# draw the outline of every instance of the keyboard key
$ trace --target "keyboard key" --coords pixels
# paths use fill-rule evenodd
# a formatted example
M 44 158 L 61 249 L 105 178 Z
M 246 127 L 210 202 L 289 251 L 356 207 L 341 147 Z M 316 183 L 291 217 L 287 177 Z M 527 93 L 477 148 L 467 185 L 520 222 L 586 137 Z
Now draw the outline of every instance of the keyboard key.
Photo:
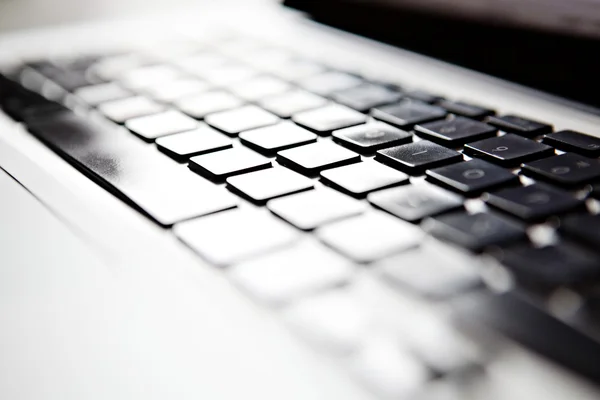
M 383 121 L 402 128 L 410 128 L 417 124 L 421 124 L 438 119 L 444 118 L 447 113 L 443 108 L 417 101 L 409 100 L 404 100 L 399 103 L 375 108 L 371 111 L 371 115 L 376 118 Z
M 275 304 L 280 304 L 317 291 L 343 284 L 349 281 L 353 274 L 354 269 L 351 263 L 318 243 L 308 239 L 293 246 L 235 266 L 230 271 L 231 279 L 244 290 L 259 300 Z
M 549 146 L 511 134 L 483 140 L 465 145 L 464 151 L 467 155 L 484 159 L 505 167 L 515 167 L 520 165 L 521 163 L 550 156 L 555 154 L 554 149 Z
M 197 79 L 182 78 L 164 82 L 162 82 L 145 87 L 144 92 L 145 93 L 152 98 L 158 101 L 170 103 L 182 98 L 205 92 L 210 88 L 210 85 Z
M 165 106 L 144 97 L 130 97 L 124 99 L 116 100 L 103 103 L 98 106 L 98 110 L 105 116 L 114 122 L 122 124 L 128 120 L 133 118 L 155 114 L 161 112 L 165 109 Z
M 127 71 L 120 76 L 118 80 L 120 84 L 124 87 L 134 91 L 139 91 L 145 88 L 159 83 L 163 83 L 174 80 L 181 77 L 182 73 L 175 68 L 167 65 L 152 65 L 150 66 L 145 66 Z
M 281 164 L 305 174 L 310 175 L 315 175 L 323 170 L 353 163 L 360 161 L 360 155 L 328 141 L 322 141 L 278 152 L 277 161 Z
M 195 129 L 199 126 L 197 121 L 177 111 L 169 110 L 158 114 L 130 119 L 126 121 L 125 126 L 136 135 L 147 141 L 152 141 L 159 137 L 171 134 Z
M 522 187 L 507 189 L 490 194 L 487 203 L 517 217 L 526 221 L 538 221 L 554 215 L 563 214 L 582 206 L 583 202 L 573 196 L 569 193 L 538 184 L 534 184 L 526 187 Z
M 52 117 L 30 123 L 30 130 L 76 167 L 84 170 L 111 190 L 135 205 L 162 225 L 170 225 L 179 221 L 235 207 L 237 199 L 223 188 L 218 188 L 186 170 L 152 148 L 132 136 L 114 130 L 110 124 L 101 124 L 92 122 L 87 118 L 78 116 L 69 112 L 65 112 Z
M 470 118 L 476 119 L 480 119 L 495 114 L 494 110 L 459 101 L 442 100 L 437 104 L 444 108 L 449 112 L 458 115 Z
M 443 145 L 454 147 L 467 143 L 495 136 L 498 129 L 481 122 L 462 117 L 458 117 L 450 119 L 432 122 L 415 126 L 415 130 L 417 135 Z
M 408 143 L 412 141 L 412 135 L 408 132 L 399 129 L 387 124 L 375 121 L 369 121 L 368 123 L 335 131 L 332 134 L 335 141 L 353 150 L 362 154 L 371 154 L 378 150 L 399 145 Z
M 324 98 L 305 91 L 296 90 L 273 96 L 267 97 L 259 101 L 260 106 L 270 112 L 277 115 L 282 118 L 288 118 L 297 113 L 321 107 L 327 104 L 327 100 Z
M 596 159 L 588 158 L 572 153 L 566 153 L 561 155 L 555 156 L 525 164 L 521 170 L 523 174 L 558 185 L 567 187 L 580 186 L 600 179 L 600 160 Z
M 591 246 L 594 250 L 599 251 L 600 249 L 600 229 L 597 228 L 600 226 L 600 214 L 596 215 L 582 214 L 568 216 L 561 220 L 561 230 L 567 235 L 581 243 Z
M 133 93 L 128 90 L 123 88 L 115 83 L 106 83 L 102 84 L 81 87 L 73 93 L 87 104 L 91 106 L 97 106 L 102 103 L 115 100 L 118 100 L 133 96 Z
M 192 75 L 198 75 L 210 70 L 227 65 L 229 59 L 222 55 L 216 53 L 206 52 L 203 52 L 174 60 L 174 64 L 179 68 L 185 72 Z
M 232 136 L 235 136 L 243 131 L 275 124 L 281 120 L 274 115 L 258 107 L 252 105 L 248 105 L 243 107 L 231 110 L 210 114 L 205 118 L 205 122 L 217 129 L 222 131 Z
M 241 194 L 252 201 L 259 204 L 264 204 L 271 199 L 307 190 L 312 189 L 314 185 L 312 180 L 301 175 L 286 168 L 276 167 L 228 178 L 227 181 L 228 186 L 234 191 Z
M 290 122 L 284 122 L 274 125 L 243 132 L 239 136 L 241 142 L 250 147 L 262 153 L 269 155 L 273 155 L 277 152 L 286 149 L 315 142 L 318 136 Z
M 184 161 L 193 156 L 208 153 L 233 147 L 231 139 L 220 133 L 205 125 L 200 125 L 198 129 L 158 138 L 156 141 L 157 148 L 161 151 L 170 156 L 178 161 Z
M 327 188 L 318 188 L 318 189 L 282 198 L 269 201 L 267 206 L 273 213 L 302 230 L 312 230 L 327 223 L 354 216 L 360 214 L 365 211 L 366 206 L 361 202 Z
M 427 219 L 423 224 L 423 228 L 434 237 L 457 245 L 476 252 L 480 251 L 487 247 L 503 245 L 508 243 L 526 239 L 526 234 L 525 229 L 518 225 L 505 219 L 490 213 L 469 214 L 460 212 Z
M 329 96 L 335 92 L 361 85 L 362 81 L 361 79 L 355 76 L 341 72 L 331 71 L 308 77 L 298 81 L 297 84 L 304 89 L 322 96 Z
M 383 86 L 366 83 L 359 86 L 333 93 L 331 96 L 333 100 L 361 112 L 365 112 L 375 107 L 396 102 L 400 100 L 403 96 L 399 93 Z
M 376 270 L 381 272 L 385 277 L 393 282 L 418 294 L 434 299 L 443 299 L 460 293 L 479 284 L 480 280 L 478 270 L 480 266 L 470 257 L 435 246 L 424 246 L 400 254 L 379 263 L 375 266 Z M 447 250 L 442 252 L 439 250 Z
M 253 68 L 241 65 L 233 64 L 227 64 L 218 67 L 196 72 L 196 74 L 209 83 L 217 87 L 224 87 L 232 85 L 254 77 L 258 72 Z
M 295 81 L 312 76 L 317 75 L 325 71 L 325 69 L 322 65 L 306 60 L 292 59 L 287 62 L 279 64 L 269 69 L 273 74 L 283 79 Z
M 416 184 L 386 190 L 370 194 L 367 198 L 371 204 L 409 222 L 417 222 L 424 218 L 457 209 L 463 207 L 463 198 L 453 193 L 426 183 Z
M 406 348 L 397 337 L 375 336 L 370 339 L 350 362 L 351 368 L 360 380 L 378 395 L 384 398 L 404 399 L 413 398 L 422 390 L 430 377 L 430 373 L 426 368 L 413 354 L 410 349 Z
M 237 147 L 213 153 L 205 154 L 193 157 L 189 161 L 189 168 L 194 171 L 205 176 L 214 181 L 221 181 L 231 176 L 259 170 L 271 167 L 270 160 L 252 151 L 242 147 Z
M 358 197 L 363 197 L 371 192 L 408 183 L 408 176 L 403 173 L 384 165 L 374 161 L 367 161 L 331 169 L 321 172 L 321 179 L 324 183 L 353 196 Z
M 486 119 L 486 123 L 496 127 L 501 130 L 509 133 L 513 133 L 530 138 L 552 132 L 553 128 L 552 125 L 539 122 L 513 115 L 506 115 L 502 116 L 491 116 Z
M 321 135 L 325 135 L 329 134 L 333 131 L 366 122 L 367 118 L 366 116 L 345 106 L 335 104 L 331 104 L 326 106 L 312 110 L 306 111 L 296 114 L 292 118 L 293 121 L 302 126 Z
M 202 119 L 209 114 L 210 114 L 233 109 L 241 106 L 243 102 L 234 96 L 224 91 L 212 91 L 185 97 L 176 101 L 174 105 L 183 112 L 192 117 L 198 119 Z
M 179 238 L 210 263 L 220 266 L 224 266 L 240 262 L 290 245 L 297 241 L 299 236 L 295 230 L 276 218 L 262 210 L 245 210 L 237 209 L 207 216 L 178 224 L 174 228 L 174 232 Z
M 365 214 L 326 225 L 316 230 L 317 235 L 324 243 L 357 262 L 364 263 L 372 262 L 416 246 L 420 243 L 424 233 L 417 227 L 380 212 L 371 212 Z
M 100 78 L 101 80 L 110 81 L 116 79 L 127 71 L 147 65 L 149 61 L 147 58 L 139 54 L 122 54 L 103 58 L 89 68 L 89 75 Z
M 421 141 L 378 151 L 376 157 L 380 161 L 410 174 L 417 175 L 424 173 L 426 169 L 435 168 L 464 160 L 462 155 L 455 151 L 425 140 Z
M 468 161 L 427 171 L 427 175 L 428 179 L 440 184 L 445 187 L 453 190 L 465 195 L 479 195 L 485 191 L 489 191 L 504 186 L 511 184 L 519 184 L 519 177 L 507 170 L 482 160 L 476 159 Z
M 405 93 L 406 97 L 410 99 L 432 104 L 443 100 L 443 97 L 436 95 L 430 93 L 422 90 L 414 90 Z
M 91 85 L 95 83 L 100 83 L 100 81 L 93 81 L 85 72 L 85 70 L 69 70 L 65 68 L 48 61 L 41 61 L 39 62 L 29 63 L 27 67 L 36 71 L 59 86 L 66 91 L 71 92 L 79 88 Z M 26 73 L 25 71 L 21 74 Z
M 229 89 L 233 94 L 248 101 L 256 101 L 266 97 L 281 94 L 291 89 L 291 85 L 277 78 L 266 76 L 262 76 L 231 86 Z
M 516 275 L 517 279 L 526 284 L 545 287 L 553 287 L 563 285 L 573 285 L 581 283 L 589 283 L 589 280 L 600 278 L 600 258 L 592 254 L 585 249 L 575 245 L 564 243 L 539 248 L 526 245 L 521 245 L 506 249 L 501 253 L 500 260 L 505 265 Z
M 543 142 L 544 143 L 561 150 L 566 151 L 571 151 L 589 157 L 600 157 L 600 138 L 582 133 L 568 130 L 558 132 L 549 134 L 544 137 Z

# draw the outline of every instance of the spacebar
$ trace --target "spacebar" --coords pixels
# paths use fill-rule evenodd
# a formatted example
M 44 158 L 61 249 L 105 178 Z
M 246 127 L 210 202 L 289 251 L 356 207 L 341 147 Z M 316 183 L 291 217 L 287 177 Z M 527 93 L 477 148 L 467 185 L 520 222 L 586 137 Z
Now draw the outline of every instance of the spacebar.
M 68 111 L 63 111 L 44 118 L 25 122 L 30 131 L 37 137 L 65 159 L 97 182 L 147 215 L 163 226 L 168 226 L 180 221 L 235 207 L 238 200 L 232 194 L 202 178 L 160 153 L 154 148 L 140 141 L 121 128 L 99 122 L 92 121 Z

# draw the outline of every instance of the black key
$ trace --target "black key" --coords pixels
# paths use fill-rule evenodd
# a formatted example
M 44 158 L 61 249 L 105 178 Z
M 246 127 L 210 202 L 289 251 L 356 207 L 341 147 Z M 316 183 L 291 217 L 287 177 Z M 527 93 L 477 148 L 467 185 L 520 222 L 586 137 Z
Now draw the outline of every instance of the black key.
M 494 165 L 482 160 L 474 159 L 469 161 L 426 171 L 426 173 L 429 179 L 446 187 L 466 195 L 478 195 L 486 191 L 492 190 L 502 186 L 519 182 L 518 176 L 505 169 Z
M 293 121 L 302 126 L 321 135 L 328 135 L 333 131 L 366 122 L 367 118 L 364 114 L 360 113 L 345 106 L 335 104 L 331 104 L 320 108 L 295 114 L 292 118 Z
M 540 160 L 525 164 L 521 170 L 523 174 L 562 186 L 570 187 L 583 185 L 600 179 L 600 160 L 596 159 L 588 158 L 572 153 L 566 153 L 561 155 Z
M 558 244 L 539 248 L 527 245 L 522 245 L 505 249 L 500 255 L 501 262 L 509 268 L 522 283 L 549 288 L 564 285 L 574 285 L 587 282 L 592 279 L 600 278 L 600 258 L 592 254 L 585 249 L 573 244 L 563 242 Z
M 132 132 L 146 141 L 152 141 L 159 137 L 195 129 L 200 125 L 197 121 L 175 110 L 170 110 L 158 114 L 130 119 L 125 122 L 125 126 Z
M 563 214 L 582 206 L 583 202 L 573 196 L 569 193 L 539 184 L 535 184 L 525 187 L 511 188 L 490 194 L 487 203 L 501 210 L 526 221 L 535 221 L 542 220 L 553 215 Z
M 416 222 L 424 218 L 440 214 L 448 211 L 455 210 L 463 206 L 463 198 L 453 193 L 429 184 L 424 183 L 404 186 L 370 194 L 367 198 L 371 204 L 407 221 Z
M 315 142 L 318 139 L 316 135 L 290 122 L 284 122 L 274 125 L 243 132 L 239 136 L 241 142 L 250 147 L 266 155 L 273 155 L 277 152 L 286 149 Z
M 443 108 L 418 101 L 404 100 L 396 104 L 375 108 L 371 111 L 371 115 L 376 118 L 383 121 L 402 128 L 410 128 L 416 124 L 420 124 L 438 119 L 444 118 L 447 113 Z
M 286 168 L 276 167 L 228 178 L 227 185 L 234 191 L 241 194 L 252 201 L 259 204 L 265 204 L 268 200 L 287 195 L 307 190 L 312 189 L 314 185 L 312 180 Z
M 492 137 L 496 135 L 497 129 L 481 122 L 462 117 L 458 117 L 450 119 L 432 122 L 415 126 L 415 130 L 418 135 L 437 143 L 449 146 L 457 146 L 466 143 Z
M 355 197 L 362 197 L 371 192 L 403 184 L 408 183 L 408 176 L 401 172 L 377 162 L 369 160 L 367 161 L 331 169 L 321 172 L 321 178 L 323 182 Z
M 92 123 L 86 118 L 77 116 L 68 111 L 43 120 L 31 123 L 29 127 L 31 131 L 60 155 L 110 190 L 124 198 L 163 225 L 170 225 L 176 222 L 234 207 L 236 203 L 235 197 L 222 188 L 217 188 L 194 175 L 144 143 L 130 135 L 124 135 L 105 124 Z
M 502 116 L 491 116 L 486 119 L 487 123 L 498 128 L 499 129 L 506 132 L 513 133 L 530 138 L 552 132 L 553 128 L 552 125 L 539 122 L 513 115 L 506 115 Z
M 502 245 L 512 242 L 522 240 L 526 238 L 526 233 L 524 228 L 494 214 L 486 213 L 469 214 L 461 212 L 446 215 L 429 219 L 424 222 L 424 229 L 434 236 L 442 240 L 447 241 L 476 252 L 480 251 L 487 247 Z
M 480 119 L 495 114 L 494 110 L 459 101 L 441 100 L 443 101 L 438 102 L 438 105 L 444 108 L 451 113 L 462 116 L 476 119 Z
M 561 220 L 561 230 L 567 235 L 576 240 L 592 247 L 596 251 L 600 251 L 600 225 L 600 215 L 578 214 L 568 216 Z
M 564 151 L 570 151 L 590 157 L 600 157 L 600 138 L 582 133 L 568 130 L 558 132 L 549 134 L 544 137 L 543 142 L 549 145 Z
M 416 90 L 405 93 L 406 97 L 407 97 L 411 99 L 416 100 L 427 103 L 435 103 L 443 100 L 443 97 L 431 94 L 431 93 L 421 90 Z
M 483 140 L 465 145 L 464 151 L 467 155 L 484 159 L 505 167 L 515 167 L 520 165 L 521 163 L 541 158 L 550 156 L 555 154 L 554 149 L 549 146 L 512 134 L 506 134 L 506 135 Z
M 332 93 L 332 99 L 342 104 L 364 113 L 374 107 L 392 103 L 399 101 L 403 96 L 399 93 L 383 86 L 367 83 L 360 86 L 338 92 Z
M 371 154 L 378 150 L 403 144 L 412 142 L 412 134 L 384 123 L 375 121 L 371 121 L 366 124 L 335 131 L 332 133 L 334 141 L 362 154 Z
M 332 168 L 361 161 L 359 155 L 349 150 L 328 141 L 322 141 L 299 147 L 278 152 L 277 161 L 290 168 L 309 175 L 314 175 L 325 169 Z
M 351 88 L 360 85 L 363 81 L 359 78 L 353 75 L 335 71 L 331 71 L 311 76 L 298 81 L 298 85 L 308 91 L 323 96 L 328 96 L 335 92 Z
M 220 133 L 205 125 L 201 125 L 198 129 L 191 131 L 181 133 L 159 138 L 156 141 L 157 148 L 161 151 L 170 156 L 178 161 L 183 161 L 193 156 L 225 149 L 232 147 L 232 140 Z
M 225 91 L 212 91 L 191 96 L 187 96 L 181 99 L 177 100 L 174 104 L 178 109 L 190 116 L 197 119 L 201 119 L 210 114 L 236 108 L 242 106 L 243 102 L 239 99 Z
M 417 142 L 408 144 L 378 151 L 376 157 L 380 161 L 408 173 L 416 175 L 424 173 L 426 169 L 435 168 L 464 160 L 462 155 L 455 151 L 425 140 Z
M 260 101 L 259 105 L 268 111 L 273 113 L 282 118 L 288 118 L 297 113 L 321 107 L 327 105 L 327 100 L 324 98 L 308 92 L 300 90 L 297 90 L 274 96 L 271 96 Z
M 290 196 L 273 200 L 268 202 L 267 206 L 271 212 L 302 230 L 311 230 L 330 222 L 346 218 L 360 214 L 368 208 L 360 201 L 330 189 L 324 188 L 317 188 L 317 189 Z
M 154 101 L 140 96 L 136 96 L 107 102 L 100 104 L 98 110 L 109 119 L 120 124 L 124 123 L 130 119 L 159 113 L 165 109 L 165 106 Z
M 254 105 L 248 105 L 243 107 L 231 110 L 211 114 L 205 117 L 205 122 L 213 127 L 230 135 L 235 136 L 241 132 L 247 130 L 254 129 L 275 124 L 281 120 L 278 117 Z
M 214 181 L 221 181 L 231 176 L 259 170 L 271 167 L 270 160 L 252 151 L 242 147 L 237 147 L 217 152 L 196 156 L 191 158 L 188 165 L 190 169 L 203 175 Z

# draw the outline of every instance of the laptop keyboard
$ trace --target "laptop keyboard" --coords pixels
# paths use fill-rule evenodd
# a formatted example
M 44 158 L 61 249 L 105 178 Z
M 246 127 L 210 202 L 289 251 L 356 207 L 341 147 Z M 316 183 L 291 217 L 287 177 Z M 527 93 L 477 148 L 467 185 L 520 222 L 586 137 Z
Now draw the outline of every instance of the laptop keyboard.
M 512 115 L 497 115 L 492 109 L 419 91 L 405 91 L 395 85 L 369 81 L 346 71 L 338 71 L 259 42 L 220 39 L 208 44 L 186 44 L 187 52 L 171 57 L 136 53 L 28 63 L 2 77 L 0 88 L 2 107 L 15 120 L 22 121 L 33 134 L 84 173 L 174 234 L 207 262 L 227 269 L 234 282 L 259 301 L 286 307 L 285 318 L 300 331 L 334 353 L 353 354 L 349 368 L 377 393 L 393 397 L 418 389 L 431 379 L 444 379 L 470 366 L 485 364 L 478 348 L 437 317 L 437 302 L 481 288 L 484 260 L 496 259 L 517 282 L 517 290 L 543 309 L 552 293 L 565 289 L 577 294 L 585 308 L 588 294 L 592 305 L 600 275 L 597 201 L 600 191 L 600 139 L 575 131 L 553 132 L 552 124 Z M 379 303 L 398 305 L 396 316 L 382 315 Z M 391 289 L 392 297 L 373 289 L 381 278 Z M 377 271 L 376 278 L 355 278 L 366 271 Z M 407 326 L 402 313 L 416 315 Z M 438 245 L 453 256 L 442 257 Z

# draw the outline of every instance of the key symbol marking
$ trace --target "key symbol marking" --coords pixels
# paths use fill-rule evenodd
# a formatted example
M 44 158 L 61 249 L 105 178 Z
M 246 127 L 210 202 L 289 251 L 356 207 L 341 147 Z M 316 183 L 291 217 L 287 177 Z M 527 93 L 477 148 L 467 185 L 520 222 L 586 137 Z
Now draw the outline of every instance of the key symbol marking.
M 496 148 L 491 151 L 493 152 L 502 152 L 508 150 L 508 147 L 506 146 L 500 146 L 496 147 Z

